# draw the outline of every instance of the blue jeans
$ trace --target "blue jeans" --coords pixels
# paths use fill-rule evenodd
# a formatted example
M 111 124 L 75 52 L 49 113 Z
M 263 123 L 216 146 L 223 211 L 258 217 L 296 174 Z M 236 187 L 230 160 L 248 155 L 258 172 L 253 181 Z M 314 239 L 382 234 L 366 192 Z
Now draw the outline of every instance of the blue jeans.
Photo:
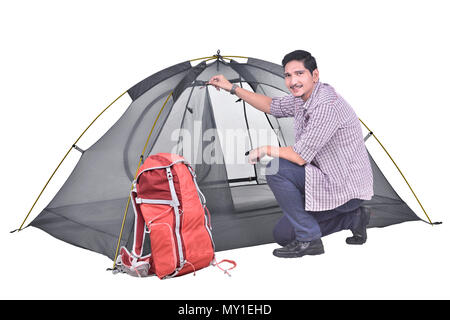
M 305 192 L 305 167 L 281 158 L 276 158 L 268 164 L 266 174 L 266 180 L 274 195 L 284 214 L 275 227 L 273 233 L 275 241 L 283 247 L 294 240 L 305 241 L 311 241 L 341 230 L 350 229 L 356 221 L 356 217 L 357 210 L 363 201 L 359 199 L 352 199 L 346 203 L 332 210 L 316 212 L 306 211 L 304 198 Z M 275 164 L 279 165 L 277 171 Z M 278 163 L 274 163 L 274 161 L 279 161 Z

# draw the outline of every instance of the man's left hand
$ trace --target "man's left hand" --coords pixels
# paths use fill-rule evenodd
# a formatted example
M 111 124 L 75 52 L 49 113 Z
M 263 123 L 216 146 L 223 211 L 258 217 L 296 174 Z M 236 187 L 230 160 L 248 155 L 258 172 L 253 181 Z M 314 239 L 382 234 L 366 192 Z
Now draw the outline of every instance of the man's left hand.
M 268 146 L 261 146 L 263 147 L 259 147 L 250 151 L 248 157 L 248 162 L 251 164 L 255 164 L 261 160 L 265 155 L 268 155 Z

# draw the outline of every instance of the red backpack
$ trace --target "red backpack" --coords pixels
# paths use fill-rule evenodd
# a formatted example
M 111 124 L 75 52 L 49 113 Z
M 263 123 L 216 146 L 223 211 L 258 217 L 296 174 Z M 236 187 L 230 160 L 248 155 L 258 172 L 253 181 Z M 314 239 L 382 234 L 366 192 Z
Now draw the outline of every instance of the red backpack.
M 148 157 L 140 168 L 134 182 L 131 197 L 135 215 L 134 234 L 134 241 L 131 254 L 125 247 L 121 247 L 120 252 L 116 265 L 119 271 L 136 276 L 145 276 L 156 275 L 161 279 L 169 278 L 186 274 L 206 267 L 215 263 L 214 245 L 211 232 L 210 216 L 206 206 L 206 201 L 197 184 L 195 174 L 191 166 L 179 155 L 164 153 L 160 153 Z M 151 253 L 143 257 L 145 234 L 149 234 Z

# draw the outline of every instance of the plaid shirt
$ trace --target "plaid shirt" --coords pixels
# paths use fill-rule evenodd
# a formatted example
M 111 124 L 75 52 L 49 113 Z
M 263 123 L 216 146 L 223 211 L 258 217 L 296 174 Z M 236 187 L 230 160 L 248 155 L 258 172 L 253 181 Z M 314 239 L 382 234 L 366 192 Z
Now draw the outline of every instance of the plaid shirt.
M 306 162 L 305 167 L 305 210 L 310 211 L 323 211 L 333 209 L 354 198 L 370 200 L 373 195 L 373 174 L 365 145 L 359 120 L 351 106 L 341 97 L 335 91 L 330 85 L 318 82 L 315 86 L 309 99 L 305 102 L 299 97 L 289 96 L 272 98 L 270 113 L 276 117 L 294 117 L 295 141 L 293 148 Z

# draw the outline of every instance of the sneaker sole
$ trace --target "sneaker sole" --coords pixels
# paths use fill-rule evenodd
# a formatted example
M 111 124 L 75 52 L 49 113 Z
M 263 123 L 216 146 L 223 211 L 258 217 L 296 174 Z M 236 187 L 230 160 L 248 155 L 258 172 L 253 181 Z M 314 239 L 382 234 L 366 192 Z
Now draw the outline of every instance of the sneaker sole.
M 319 250 L 319 251 L 308 253 L 309 252 L 305 252 L 294 254 L 285 254 L 287 255 L 281 254 L 275 254 L 275 252 L 274 251 L 273 255 L 279 258 L 297 258 L 302 257 L 308 255 L 319 255 L 324 253 L 324 250 Z

